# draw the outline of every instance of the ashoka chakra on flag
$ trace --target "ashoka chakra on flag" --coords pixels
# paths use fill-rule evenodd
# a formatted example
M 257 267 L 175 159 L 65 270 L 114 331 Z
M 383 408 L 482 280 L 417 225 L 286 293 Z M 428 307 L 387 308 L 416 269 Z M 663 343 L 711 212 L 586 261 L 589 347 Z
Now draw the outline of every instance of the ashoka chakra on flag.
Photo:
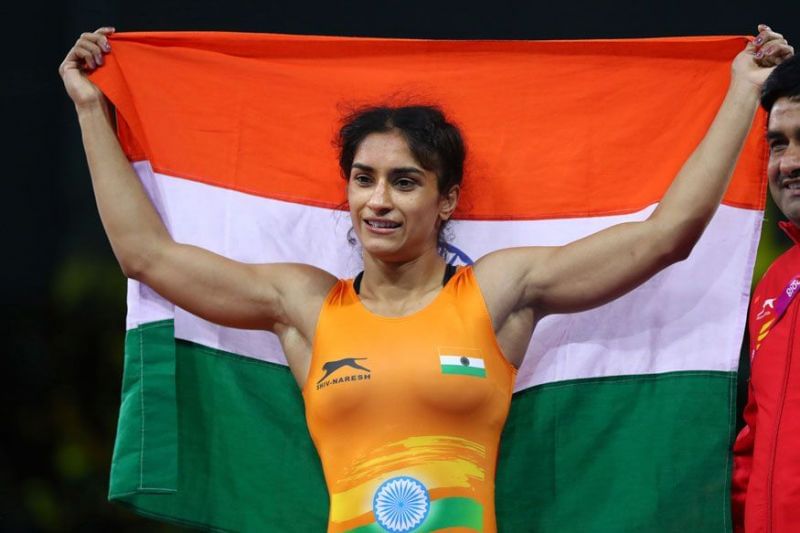
M 373 510 L 378 524 L 388 531 L 393 532 L 407 532 L 413 530 L 423 522 L 429 512 L 430 500 L 427 489 L 418 481 L 409 477 L 396 477 L 386 481 L 377 489 L 373 501 Z

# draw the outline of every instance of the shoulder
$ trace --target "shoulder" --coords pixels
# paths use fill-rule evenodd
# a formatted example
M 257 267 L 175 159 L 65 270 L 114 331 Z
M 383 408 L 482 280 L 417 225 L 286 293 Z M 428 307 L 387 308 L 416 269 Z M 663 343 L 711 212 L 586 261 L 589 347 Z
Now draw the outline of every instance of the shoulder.
M 476 261 L 473 267 L 476 275 L 480 281 L 491 282 L 497 280 L 506 283 L 509 279 L 509 275 L 513 278 L 521 278 L 536 270 L 552 253 L 554 249 L 552 247 L 528 246 L 502 249 L 492 252 L 482 257 Z
M 339 280 L 336 276 L 320 268 L 311 265 L 300 263 L 278 263 L 272 264 L 259 265 L 263 270 L 263 275 L 270 275 L 274 269 L 280 269 L 281 273 L 280 278 L 282 282 L 278 289 L 285 293 L 299 290 L 307 296 L 320 295 L 324 297 Z
M 762 276 L 757 285 L 754 293 L 754 297 L 766 291 L 772 291 L 776 285 L 786 284 L 791 278 L 800 274 L 800 245 L 795 245 L 780 255 L 771 263 Z M 783 289 L 782 285 L 778 290 Z
M 542 276 L 543 268 L 552 252 L 552 247 L 520 247 L 498 250 L 480 258 L 473 266 L 476 279 L 495 324 L 499 326 L 514 312 L 530 307 L 536 298 L 537 288 L 547 282 Z
M 774 308 L 776 300 L 792 280 L 800 275 L 800 246 L 793 246 L 773 261 L 764 273 L 753 291 L 749 313 L 749 325 L 751 329 L 751 337 L 754 333 L 753 328 L 760 326 L 762 322 L 770 317 L 769 310 Z
M 323 300 L 323 305 L 334 306 L 340 306 L 349 304 L 356 300 L 355 291 L 350 289 L 353 287 L 353 279 L 338 279 L 328 290 L 324 299 Z
M 323 303 L 331 291 L 339 281 L 335 276 L 324 270 L 311 265 L 296 263 L 280 263 L 276 264 L 258 265 L 262 279 L 268 280 L 276 289 L 284 315 L 282 322 L 289 326 L 299 327 L 304 332 L 313 331 L 313 325 Z
M 518 247 L 498 250 L 481 257 L 474 265 L 475 275 L 485 295 L 490 295 L 494 293 L 516 293 L 521 298 L 528 300 L 525 293 L 546 282 L 546 268 L 544 268 L 556 248 L 550 247 Z
M 776 258 L 770 266 L 770 270 L 774 268 L 779 273 L 786 273 L 797 274 L 800 270 L 800 245 L 795 244 Z

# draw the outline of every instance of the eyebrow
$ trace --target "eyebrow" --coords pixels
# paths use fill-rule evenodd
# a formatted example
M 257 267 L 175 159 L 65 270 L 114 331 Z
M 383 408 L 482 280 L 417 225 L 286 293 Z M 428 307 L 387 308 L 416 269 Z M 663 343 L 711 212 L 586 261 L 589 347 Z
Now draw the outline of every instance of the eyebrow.
M 391 169 L 390 173 L 394 174 L 401 173 L 406 173 L 425 174 L 420 168 L 414 167 L 397 167 Z M 360 163 L 353 163 L 351 167 L 352 168 L 358 169 L 370 172 L 374 171 L 374 168 L 364 164 Z

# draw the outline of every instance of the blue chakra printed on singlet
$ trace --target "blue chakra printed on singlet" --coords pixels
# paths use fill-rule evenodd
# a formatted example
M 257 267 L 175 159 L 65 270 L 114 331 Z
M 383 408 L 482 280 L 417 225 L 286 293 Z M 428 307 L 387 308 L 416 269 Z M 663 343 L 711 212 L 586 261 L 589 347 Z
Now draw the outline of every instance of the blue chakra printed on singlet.
M 373 511 L 377 522 L 383 529 L 392 533 L 413 531 L 424 522 L 430 509 L 430 496 L 424 485 L 414 478 L 404 476 L 389 479 L 379 486 L 373 498 Z

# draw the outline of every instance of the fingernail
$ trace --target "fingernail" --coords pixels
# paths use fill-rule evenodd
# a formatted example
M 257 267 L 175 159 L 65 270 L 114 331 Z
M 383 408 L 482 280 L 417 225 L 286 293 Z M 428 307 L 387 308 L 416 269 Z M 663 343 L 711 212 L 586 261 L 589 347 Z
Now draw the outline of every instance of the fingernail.
M 755 55 L 756 58 L 761 58 L 763 55 L 763 51 L 758 51 Z
M 756 44 L 761 44 L 762 40 L 763 40 L 761 36 L 760 36 L 756 38 L 755 41 Z
M 104 50 L 106 51 L 110 51 L 111 49 L 111 45 L 107 42 L 106 41 L 103 45 Z
M 100 55 L 95 56 L 95 60 L 97 64 L 102 65 L 103 63 L 103 59 L 102 54 L 98 54 Z

